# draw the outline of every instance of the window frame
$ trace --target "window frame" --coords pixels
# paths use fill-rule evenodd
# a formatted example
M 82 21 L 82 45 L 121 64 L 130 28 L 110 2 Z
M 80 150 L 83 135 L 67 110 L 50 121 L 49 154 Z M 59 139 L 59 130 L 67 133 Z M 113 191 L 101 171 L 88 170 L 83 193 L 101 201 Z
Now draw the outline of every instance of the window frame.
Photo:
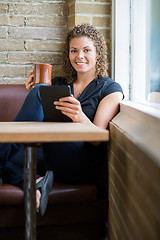
M 149 10 L 147 13 L 146 3 L 150 4 L 149 0 L 133 0 L 112 0 L 112 75 L 111 77 L 122 86 L 125 96 L 125 100 L 133 101 L 136 102 L 148 105 L 149 104 L 152 106 L 160 109 L 160 104 L 148 102 L 148 96 L 150 85 L 150 79 L 147 79 L 150 73 L 149 64 L 149 50 L 148 52 L 150 42 L 147 37 L 150 33 L 148 29 L 149 21 L 147 20 L 150 16 Z M 138 61 L 144 65 L 136 64 L 134 63 Z M 141 31 L 142 28 L 145 31 Z M 138 20 L 141 18 L 141 21 Z
M 129 7 L 129 0 L 117 1 L 119 0 L 112 0 L 112 56 L 112 66 L 111 77 L 122 86 L 123 90 L 125 94 L 125 98 L 126 100 L 130 100 L 130 47 L 129 49 L 130 43 L 130 24 L 129 26 L 130 18 L 128 9 Z M 120 21 L 118 20 L 120 19 L 122 20 L 121 15 L 121 11 L 123 11 L 124 12 L 126 21 Z M 118 63 L 123 63 L 123 66 L 128 66 L 122 68 L 120 64 Z M 121 34 L 121 30 L 123 30 L 123 34 Z M 128 48 L 125 48 L 127 44 Z

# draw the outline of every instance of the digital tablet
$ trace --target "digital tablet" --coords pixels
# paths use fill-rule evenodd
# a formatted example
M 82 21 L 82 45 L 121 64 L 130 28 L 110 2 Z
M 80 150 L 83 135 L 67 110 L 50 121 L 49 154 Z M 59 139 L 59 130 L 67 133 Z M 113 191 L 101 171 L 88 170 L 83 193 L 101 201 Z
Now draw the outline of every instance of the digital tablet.
M 71 94 L 71 90 L 69 85 L 54 86 L 54 85 L 52 86 L 40 86 L 40 93 L 41 99 L 44 115 L 44 122 L 71 122 L 71 119 L 65 115 L 61 113 L 61 111 L 56 109 L 54 104 L 53 103 L 54 101 L 58 101 L 59 99 L 63 97 L 70 96 Z

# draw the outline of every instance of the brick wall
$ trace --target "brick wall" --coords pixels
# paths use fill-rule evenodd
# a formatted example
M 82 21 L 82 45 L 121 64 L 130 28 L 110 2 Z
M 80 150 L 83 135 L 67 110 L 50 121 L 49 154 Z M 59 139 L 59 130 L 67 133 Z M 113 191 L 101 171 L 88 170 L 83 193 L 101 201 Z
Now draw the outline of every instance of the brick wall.
M 62 58 L 61 58 L 65 35 L 69 28 L 70 28 L 75 24 L 85 22 L 93 24 L 103 33 L 108 44 L 110 47 L 110 36 L 111 0 L 101 0 L 75 1 L 71 0 L 67 1 L 63 0 L 0 0 L 0 84 L 25 83 L 29 70 L 33 69 L 33 64 L 37 62 L 50 63 L 53 65 L 53 76 L 61 75 L 61 70 Z
M 35 62 L 52 63 L 53 65 L 53 70 L 54 74 L 60 72 L 62 60 L 61 58 L 61 54 L 63 46 L 64 36 L 68 27 L 68 4 L 62 0 L 57 1 L 29 0 L 9 0 L 0 1 L 0 83 L 24 83 L 30 70 Z
M 106 40 L 110 41 L 110 37 L 111 17 L 111 0 L 91 0 L 87 1 L 83 0 L 75 1 L 77 0 L 70 0 L 69 3 L 69 27 L 72 27 L 77 24 L 82 23 L 86 23 L 93 24 L 102 33 Z

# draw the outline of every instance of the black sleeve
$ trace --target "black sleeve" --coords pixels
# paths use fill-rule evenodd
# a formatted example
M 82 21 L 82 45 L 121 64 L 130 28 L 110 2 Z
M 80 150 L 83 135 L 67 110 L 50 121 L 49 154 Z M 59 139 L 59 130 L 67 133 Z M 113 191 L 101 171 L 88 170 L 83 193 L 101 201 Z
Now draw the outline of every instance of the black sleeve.
M 115 82 L 114 80 L 110 79 L 110 81 L 105 83 L 103 89 L 102 94 L 102 98 L 103 98 L 108 95 L 115 92 L 121 92 L 123 95 L 123 99 L 124 97 L 124 96 L 122 88 L 119 83 Z

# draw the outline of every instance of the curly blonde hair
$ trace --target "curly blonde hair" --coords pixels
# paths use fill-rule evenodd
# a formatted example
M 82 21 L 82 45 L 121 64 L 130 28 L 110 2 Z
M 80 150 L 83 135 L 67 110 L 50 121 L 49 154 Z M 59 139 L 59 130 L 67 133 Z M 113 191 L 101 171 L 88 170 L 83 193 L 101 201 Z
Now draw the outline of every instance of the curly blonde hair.
M 107 47 L 104 39 L 100 32 L 97 31 L 94 26 L 87 24 L 81 24 L 83 25 L 78 25 L 73 28 L 68 34 L 66 40 L 63 54 L 63 58 L 64 62 L 63 66 L 64 76 L 66 79 L 68 83 L 75 81 L 77 78 L 77 73 L 75 69 L 72 66 L 70 62 L 69 55 L 70 43 L 71 39 L 81 37 L 87 37 L 91 39 L 94 43 L 94 45 L 96 49 L 97 54 L 96 69 L 96 78 L 100 78 L 108 75 L 107 70 L 108 70 L 107 51 Z

